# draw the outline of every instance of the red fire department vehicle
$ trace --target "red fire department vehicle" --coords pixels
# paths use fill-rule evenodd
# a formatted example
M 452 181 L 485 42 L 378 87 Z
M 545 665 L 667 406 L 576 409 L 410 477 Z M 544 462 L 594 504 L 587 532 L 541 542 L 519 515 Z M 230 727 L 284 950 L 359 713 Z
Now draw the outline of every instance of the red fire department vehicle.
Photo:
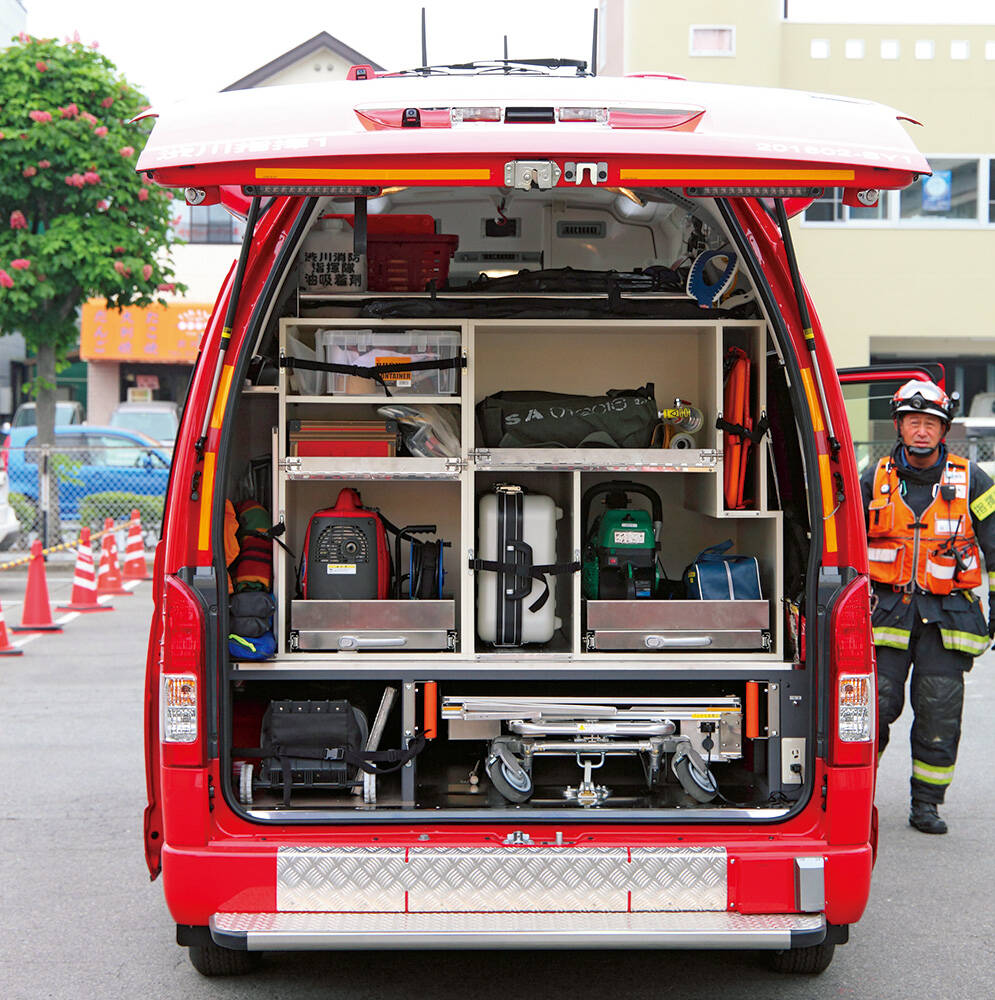
M 147 678 L 147 859 L 196 968 L 207 975 L 247 971 L 264 950 L 575 947 L 767 949 L 780 970 L 821 972 L 866 907 L 875 850 L 875 686 L 863 513 L 841 385 L 797 267 L 788 220 L 832 188 L 850 205 L 873 205 L 882 190 L 908 187 L 930 171 L 892 108 L 808 93 L 696 84 L 669 77 L 590 78 L 580 65 L 476 64 L 381 76 L 360 66 L 342 83 L 222 93 L 159 113 L 139 166 L 150 182 L 184 191 L 189 204 L 222 204 L 245 221 L 245 238 L 205 334 L 177 444 L 156 567 Z

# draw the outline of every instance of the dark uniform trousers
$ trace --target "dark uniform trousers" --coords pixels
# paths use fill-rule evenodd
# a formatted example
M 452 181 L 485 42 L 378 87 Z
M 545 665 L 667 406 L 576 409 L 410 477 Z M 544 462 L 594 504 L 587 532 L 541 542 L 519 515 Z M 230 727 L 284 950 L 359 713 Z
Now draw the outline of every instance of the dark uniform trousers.
M 911 781 L 912 799 L 942 804 L 946 789 L 952 779 L 960 736 L 964 691 L 964 672 L 972 668 L 972 657 L 966 653 L 946 649 L 941 640 L 940 627 L 937 622 L 925 622 L 915 608 L 916 598 L 912 596 L 906 623 L 912 628 L 908 650 L 876 645 L 878 684 L 879 729 L 878 748 L 880 754 L 889 743 L 890 727 L 902 713 L 906 678 L 912 665 L 910 699 L 914 712 L 911 739 L 913 770 Z

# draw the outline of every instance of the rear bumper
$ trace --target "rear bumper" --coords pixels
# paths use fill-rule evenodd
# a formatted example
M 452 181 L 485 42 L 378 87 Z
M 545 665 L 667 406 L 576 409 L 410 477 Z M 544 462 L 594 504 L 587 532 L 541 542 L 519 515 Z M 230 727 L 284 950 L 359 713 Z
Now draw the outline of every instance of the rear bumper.
M 210 918 L 210 936 L 218 945 L 232 949 L 255 951 L 282 950 L 563 949 L 586 948 L 617 949 L 726 949 L 781 950 L 818 945 L 826 938 L 827 928 L 823 914 L 744 914 L 703 912 L 611 913 L 218 913 Z

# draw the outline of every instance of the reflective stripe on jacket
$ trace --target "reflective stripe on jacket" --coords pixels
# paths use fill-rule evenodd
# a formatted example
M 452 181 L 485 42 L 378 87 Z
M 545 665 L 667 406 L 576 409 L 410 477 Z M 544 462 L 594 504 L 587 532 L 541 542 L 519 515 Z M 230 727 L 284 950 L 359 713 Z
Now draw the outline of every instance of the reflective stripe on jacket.
M 980 555 L 969 507 L 970 463 L 960 456 L 948 455 L 933 499 L 918 520 L 901 495 L 901 482 L 893 459 L 889 456 L 880 460 L 875 472 L 871 499 L 868 510 L 868 553 L 871 578 L 878 583 L 905 587 L 913 582 L 929 593 L 944 595 L 955 589 L 972 589 L 981 583 Z

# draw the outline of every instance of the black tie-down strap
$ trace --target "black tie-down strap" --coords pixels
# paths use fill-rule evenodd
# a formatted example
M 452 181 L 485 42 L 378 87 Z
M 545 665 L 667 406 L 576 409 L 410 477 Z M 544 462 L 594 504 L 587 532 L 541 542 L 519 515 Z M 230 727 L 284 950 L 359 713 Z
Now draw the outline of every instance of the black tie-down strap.
M 752 430 L 747 429 L 744 425 L 730 423 L 721 417 L 717 418 L 715 425 L 717 429 L 751 442 L 757 446 L 769 429 L 769 421 L 767 415 L 763 414 L 758 421 L 756 427 Z
M 543 591 L 528 609 L 533 614 L 542 609 L 549 597 L 549 587 L 545 574 L 556 575 L 578 572 L 581 567 L 580 561 L 536 565 L 532 565 L 532 547 L 523 542 L 509 542 L 516 550 L 524 555 L 524 561 L 516 563 L 477 559 L 470 559 L 468 563 L 470 569 L 502 573 L 515 581 L 510 593 L 504 595 L 509 601 L 522 600 L 531 593 L 534 579 L 543 584 Z
M 424 735 L 418 734 L 406 749 L 396 749 L 376 751 L 356 751 L 346 747 L 317 748 L 312 745 L 308 746 L 281 745 L 272 747 L 273 755 L 280 759 L 284 772 L 284 785 L 289 787 L 289 773 L 291 759 L 297 759 L 331 761 L 341 761 L 359 768 L 367 773 L 377 775 L 388 775 L 399 770 L 422 751 L 427 743 Z
M 363 366 L 329 362 L 312 361 L 291 357 L 280 357 L 280 366 L 292 373 L 296 369 L 349 375 L 369 379 L 378 383 L 384 390 L 387 397 L 392 396 L 383 376 L 388 374 L 435 370 L 461 369 L 466 367 L 467 361 L 463 355 L 455 357 L 408 362 L 379 363 L 373 366 Z

